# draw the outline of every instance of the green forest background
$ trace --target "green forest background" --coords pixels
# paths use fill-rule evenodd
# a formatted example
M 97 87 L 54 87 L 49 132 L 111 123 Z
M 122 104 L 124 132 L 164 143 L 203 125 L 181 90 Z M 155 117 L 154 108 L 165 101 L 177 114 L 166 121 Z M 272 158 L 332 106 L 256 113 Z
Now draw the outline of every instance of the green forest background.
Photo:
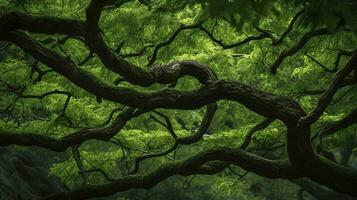
M 349 0 L 315 1 L 310 0 L 292 1 L 263 0 L 259 1 L 243 0 L 197 0 L 183 1 L 157 0 L 151 1 L 120 1 L 104 9 L 99 25 L 108 46 L 133 63 L 144 68 L 152 68 L 177 60 L 194 60 L 209 66 L 220 79 L 238 80 L 246 84 L 274 94 L 291 97 L 300 103 L 305 110 L 313 110 L 320 95 L 328 86 L 336 69 L 345 64 L 349 58 L 342 56 L 336 61 L 339 51 L 353 51 L 357 46 L 357 2 Z M 2 147 L 0 164 L 3 174 L 0 178 L 0 197 L 5 199 L 12 198 L 17 192 L 18 199 L 36 199 L 48 187 L 39 180 L 56 177 L 50 180 L 54 190 L 73 190 L 87 184 L 104 184 L 113 179 L 127 175 L 133 168 L 136 159 L 143 155 L 165 151 L 173 145 L 174 141 L 167 128 L 165 117 L 169 118 L 176 135 L 183 138 L 198 130 L 205 110 L 201 108 L 196 110 L 181 110 L 159 109 L 153 112 L 143 114 L 127 122 L 123 130 L 109 141 L 89 140 L 78 147 L 73 147 L 62 153 L 52 152 L 42 148 L 16 146 Z M 83 90 L 8 42 L 0 42 L 0 131 L 18 133 L 31 132 L 60 139 L 72 132 L 90 127 L 107 127 L 125 106 L 99 98 Z M 149 190 L 135 189 L 98 199 L 139 200 L 146 199 L 204 199 L 208 200 L 233 199 L 249 200 L 326 199 L 352 199 L 307 179 L 287 180 L 264 178 L 233 165 L 214 175 L 172 176 Z M 218 101 L 218 109 L 208 130 L 200 141 L 189 145 L 181 145 L 167 155 L 142 161 L 139 172 L 144 174 L 175 160 L 183 159 L 209 148 L 220 146 L 239 148 L 249 130 L 264 119 L 236 102 L 230 101 Z M 119 83 L 118 75 L 105 68 L 81 40 L 59 35 L 29 34 L 35 39 L 52 50 L 73 60 L 83 69 L 94 74 L 109 84 Z M 51 16 L 72 19 L 84 19 L 88 0 L 0 0 L 0 13 L 4 14 L 14 10 L 34 15 Z M 267 127 L 254 135 L 247 151 L 273 159 L 286 157 L 286 128 L 282 122 L 276 120 Z M 342 131 L 324 138 L 320 148 L 334 156 L 337 163 L 356 168 L 357 126 L 351 126 Z M 312 127 L 313 133 L 317 133 L 327 124 L 342 119 L 356 106 L 357 94 L 356 83 L 339 89 L 328 109 Z M 311 39 L 300 50 L 284 60 L 276 75 L 269 73 L 269 67 L 281 52 L 295 45 L 307 32 L 325 26 L 329 33 Z M 303 9 L 306 14 L 299 17 L 288 34 L 279 45 L 273 45 L 270 37 L 251 41 L 233 48 L 223 48 L 219 43 L 227 45 L 242 41 L 248 37 L 268 33 L 277 39 L 285 32 L 294 17 Z M 216 38 L 216 43 L 202 28 L 182 29 L 173 40 L 159 49 L 154 63 L 150 63 L 155 47 L 170 39 L 178 28 L 199 23 Z M 185 90 L 199 87 L 199 82 L 191 77 L 184 77 L 177 82 L 176 89 Z M 119 85 L 142 91 L 154 91 L 170 85 L 155 84 L 149 87 L 137 86 L 121 81 Z M 40 96 L 54 90 L 63 92 Z M 30 174 L 23 179 L 23 170 Z M 28 169 L 21 169 L 25 162 Z M 41 172 L 34 172 L 41 167 Z

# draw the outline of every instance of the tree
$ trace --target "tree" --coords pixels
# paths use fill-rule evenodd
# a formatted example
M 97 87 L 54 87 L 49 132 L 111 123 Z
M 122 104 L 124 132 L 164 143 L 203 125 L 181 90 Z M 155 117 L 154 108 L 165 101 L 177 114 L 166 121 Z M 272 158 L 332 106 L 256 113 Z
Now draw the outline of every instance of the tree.
M 1 4 L 3 12 L 0 18 L 1 61 L 4 65 L 1 77 L 2 104 L 0 145 L 38 146 L 52 151 L 63 152 L 69 149 L 84 184 L 70 192 L 54 194 L 43 199 L 83 199 L 106 196 L 136 188 L 149 188 L 173 175 L 215 174 L 233 165 L 264 177 L 288 179 L 307 178 L 341 193 L 357 196 L 357 171 L 333 161 L 334 156 L 325 148 L 349 146 L 350 158 L 356 143 L 348 145 L 344 136 L 335 136 L 339 133 L 350 136 L 357 117 L 354 101 L 356 96 L 357 70 L 356 34 L 357 2 L 350 0 L 329 2 L 307 0 L 287 3 L 279 1 L 167 1 L 93 0 L 80 2 L 55 1 L 51 6 L 45 2 L 10 1 Z M 124 127 L 135 119 L 148 120 L 145 115 L 169 132 L 170 138 L 155 138 L 153 147 L 162 151 L 147 151 L 135 156 L 127 174 L 118 174 L 115 179 L 101 168 L 89 169 L 82 159 L 84 149 L 112 151 L 108 145 L 118 145 L 122 150 L 121 156 L 125 159 L 125 152 L 136 147 L 128 147 L 123 140 L 129 140 L 130 135 L 122 134 Z M 234 111 L 241 110 L 247 116 L 245 124 L 251 126 L 250 119 L 262 121 L 248 130 L 241 144 L 221 145 L 215 140 L 209 148 L 201 142 L 219 135 L 222 128 L 208 127 L 224 122 L 230 129 L 237 126 L 231 117 L 227 101 L 240 104 Z M 287 158 L 270 159 L 248 148 L 256 132 L 270 128 L 287 132 L 280 148 L 286 146 Z M 190 155 L 173 161 L 162 162 L 157 168 L 140 170 L 143 161 L 155 158 L 169 156 L 182 146 L 192 147 Z M 202 117 L 201 121 L 178 116 L 188 110 L 196 110 L 206 106 Z M 105 179 L 104 184 L 89 184 L 89 175 L 93 173 L 100 173 Z M 141 132 L 133 132 L 137 141 L 145 135 Z M 219 114 L 219 121 L 213 117 L 222 107 L 225 112 Z M 193 130 L 175 131 L 178 127 L 184 130 L 191 126 Z M 338 138 L 325 144 L 325 138 Z M 39 106 L 37 99 L 47 103 Z M 265 148 L 266 151 L 274 152 L 274 148 Z M 187 124 L 187 119 L 191 120 L 192 124 Z M 264 135 L 265 140 L 272 135 Z M 98 125 L 105 118 L 105 123 Z M 103 142 L 90 143 L 94 140 Z

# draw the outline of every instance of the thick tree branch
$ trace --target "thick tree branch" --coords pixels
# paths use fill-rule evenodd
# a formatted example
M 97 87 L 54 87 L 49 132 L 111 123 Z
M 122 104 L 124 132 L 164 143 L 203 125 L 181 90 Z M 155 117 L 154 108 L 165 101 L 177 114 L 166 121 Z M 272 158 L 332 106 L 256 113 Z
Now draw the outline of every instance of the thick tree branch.
M 310 124 L 318 119 L 329 104 L 338 87 L 343 84 L 346 77 L 356 65 L 356 54 L 353 55 L 349 63 L 336 74 L 330 86 L 322 96 L 316 109 L 306 119 L 304 111 L 297 102 L 290 98 L 282 97 L 261 91 L 236 81 L 218 80 L 214 72 L 202 64 L 192 61 L 181 61 L 146 70 L 136 66 L 115 53 L 107 46 L 101 34 L 98 24 L 102 9 L 112 1 L 92 0 L 86 10 L 86 22 L 46 17 L 22 16 L 11 14 L 0 17 L 0 40 L 8 41 L 14 44 L 79 87 L 98 97 L 133 107 L 124 111 L 111 127 L 102 129 L 90 129 L 76 132 L 67 137 L 58 140 L 43 136 L 30 134 L 18 135 L 7 133 L 1 134 L 0 145 L 18 144 L 23 145 L 37 145 L 57 151 L 63 151 L 70 146 L 77 145 L 88 139 L 99 139 L 108 141 L 122 128 L 129 119 L 142 113 L 156 108 L 179 109 L 195 109 L 207 105 L 206 115 L 201 126 L 202 131 L 186 139 L 176 138 L 182 144 L 189 144 L 200 139 L 202 134 L 207 128 L 211 121 L 214 112 L 209 110 L 215 108 L 215 102 L 224 99 L 236 101 L 253 111 L 267 118 L 278 119 L 282 120 L 288 128 L 287 147 L 290 162 L 284 161 L 273 161 L 264 159 L 241 150 L 223 148 L 210 150 L 199 154 L 187 160 L 174 162 L 160 168 L 147 175 L 131 175 L 102 186 L 88 186 L 68 194 L 54 195 L 48 199 L 83 199 L 91 197 L 103 196 L 133 188 L 149 188 L 168 177 L 176 174 L 187 175 L 199 173 L 213 173 L 222 169 L 226 166 L 220 162 L 218 170 L 211 167 L 206 171 L 207 162 L 214 161 L 221 161 L 235 164 L 245 169 L 270 178 L 294 178 L 304 176 L 342 192 L 357 195 L 354 187 L 357 183 L 357 171 L 346 168 L 319 157 L 312 149 L 310 141 Z M 183 91 L 172 89 L 166 89 L 153 92 L 139 92 L 131 89 L 109 85 L 85 70 L 80 68 L 72 60 L 57 53 L 36 42 L 18 29 L 26 30 L 34 33 L 61 34 L 73 36 L 83 36 L 91 52 L 95 53 L 106 67 L 121 76 L 130 83 L 142 86 L 148 86 L 154 83 L 166 84 L 175 82 L 183 76 L 194 76 L 203 86 L 198 89 L 187 91 Z M 318 29 L 307 33 L 291 48 L 281 53 L 271 69 L 274 74 L 278 67 L 286 57 L 293 55 L 301 49 L 313 37 L 329 34 L 328 29 Z M 235 45 L 271 36 L 266 33 L 257 36 L 253 36 Z M 298 123 L 300 119 L 304 120 L 311 123 Z M 144 109 L 136 112 L 134 108 Z M 72 30 L 68 28 L 75 25 Z
M 51 137 L 33 133 L 18 133 L 0 132 L 0 146 L 4 146 L 16 144 L 16 145 L 31 146 L 37 146 L 60 152 L 65 150 L 70 147 L 75 145 L 79 145 L 88 140 L 93 139 L 108 141 L 118 133 L 124 126 L 128 120 L 139 115 L 144 113 L 145 111 L 135 111 L 135 109 L 129 108 L 120 113 L 111 125 L 107 128 L 92 128 L 80 130 L 70 134 L 60 139 L 56 139 Z
M 62 34 L 70 36 L 84 36 L 85 30 L 85 22 L 83 21 L 71 19 L 65 19 L 53 17 L 40 16 L 36 16 L 17 12 L 10 12 L 0 17 L 0 35 L 7 32 L 22 29 L 33 33 L 56 34 Z
M 128 190 L 134 188 L 138 188 L 149 189 L 161 181 L 173 175 L 180 174 L 178 175 L 188 176 L 194 174 L 211 174 L 214 168 L 213 172 L 218 172 L 216 167 L 201 168 L 202 165 L 210 161 L 223 161 L 237 165 L 245 169 L 266 177 L 273 178 L 283 178 L 292 179 L 301 177 L 301 174 L 297 173 L 292 169 L 287 161 L 274 161 L 268 160 L 241 150 L 226 148 L 216 148 L 202 152 L 192 157 L 182 161 L 177 161 L 169 163 L 161 167 L 146 175 L 130 175 L 119 179 L 113 182 L 104 185 L 96 186 L 88 186 L 69 193 L 56 194 L 52 196 L 45 198 L 46 200 L 69 199 L 67 200 L 75 199 L 77 200 L 111 195 L 111 194 Z M 218 166 L 224 167 L 224 165 L 219 164 Z
M 125 81 L 142 86 L 148 86 L 154 84 L 154 83 L 167 84 L 175 82 L 180 78 L 187 75 L 192 76 L 199 80 L 202 84 L 206 81 L 210 81 L 211 77 L 215 77 L 214 73 L 204 65 L 201 65 L 195 62 L 187 62 L 172 63 L 146 70 L 134 65 L 113 52 L 105 43 L 99 32 L 98 23 L 101 11 L 105 3 L 102 1 L 92 1 L 87 10 L 87 22 L 89 29 L 88 28 L 86 38 L 92 51 L 96 53 L 107 68 L 120 75 L 124 78 Z M 183 26 L 183 30 L 187 28 L 193 28 L 190 26 Z M 173 39 L 169 39 L 168 43 L 175 38 L 177 34 L 174 34 Z M 162 45 L 160 45 L 155 49 L 159 49 Z
M 195 109 L 222 99 L 227 99 L 239 102 L 248 108 L 257 113 L 269 118 L 277 118 L 286 121 L 296 121 L 298 116 L 304 115 L 299 105 L 293 100 L 289 98 L 276 96 L 275 95 L 260 91 L 247 85 L 238 82 L 221 80 L 213 82 L 197 90 L 186 92 L 170 89 L 165 89 L 160 91 L 149 93 L 139 93 L 133 90 L 121 87 L 113 87 L 103 82 L 91 74 L 79 68 L 71 61 L 42 46 L 24 35 L 19 33 L 10 33 L 6 39 L 13 42 L 27 52 L 78 86 L 96 95 L 111 101 L 137 108 L 150 109 L 160 108 Z M 194 68 L 188 66 L 201 66 L 200 64 L 192 61 L 181 61 L 171 67 L 186 66 L 193 73 L 198 75 L 200 81 L 211 80 L 215 75 L 205 67 Z

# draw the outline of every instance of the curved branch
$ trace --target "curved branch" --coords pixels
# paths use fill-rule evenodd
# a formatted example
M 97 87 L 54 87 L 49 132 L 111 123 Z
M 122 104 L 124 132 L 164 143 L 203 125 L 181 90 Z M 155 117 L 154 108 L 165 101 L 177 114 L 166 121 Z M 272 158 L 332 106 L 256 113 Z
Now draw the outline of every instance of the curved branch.
M 217 104 L 211 104 L 207 106 L 206 112 L 200 124 L 199 128 L 196 132 L 189 136 L 181 138 L 180 137 L 176 137 L 175 138 L 176 134 L 173 135 L 174 140 L 175 140 L 173 145 L 167 150 L 166 151 L 154 154 L 149 154 L 139 157 L 135 160 L 134 168 L 131 174 L 136 174 L 139 169 L 140 162 L 148 159 L 163 156 L 168 154 L 175 150 L 179 145 L 187 145 L 192 144 L 199 141 L 203 136 L 206 132 L 210 125 L 214 115 L 217 108 Z M 173 131 L 171 128 L 170 132 Z
M 301 174 L 293 170 L 287 161 L 274 161 L 265 159 L 242 150 L 227 148 L 217 148 L 205 151 L 185 160 L 172 162 L 161 167 L 146 175 L 130 175 L 119 179 L 113 182 L 104 185 L 94 186 L 88 186 L 69 193 L 60 193 L 43 199 L 49 200 L 66 199 L 70 200 L 75 199 L 77 200 L 110 195 L 114 193 L 128 190 L 134 188 L 140 188 L 147 189 L 152 187 L 161 181 L 169 177 L 177 174 L 187 176 L 194 174 L 211 174 L 213 170 L 209 166 L 202 168 L 201 166 L 210 161 L 223 161 L 237 165 L 247 170 L 266 177 L 273 178 L 281 178 L 292 179 L 301 177 Z M 214 168 L 213 172 L 217 172 L 217 168 Z M 220 165 L 221 169 L 226 165 Z
M 205 28 L 201 25 L 200 27 L 199 25 L 199 29 L 203 31 L 213 42 L 219 45 L 224 49 L 229 49 L 238 47 L 248 43 L 252 41 L 259 40 L 261 40 L 265 38 L 270 38 L 270 35 L 266 33 L 264 33 L 254 36 L 249 36 L 244 39 L 241 41 L 230 44 L 226 44 L 220 40 L 216 38 L 215 37 L 212 33 L 211 33 Z
M 336 57 L 334 64 L 335 64 L 334 70 L 337 71 L 338 68 L 341 60 L 342 55 L 343 56 L 351 56 L 353 52 L 354 51 L 350 51 L 339 49 L 337 54 Z
M 57 139 L 50 137 L 32 133 L 18 133 L 0 132 L 0 146 L 14 145 L 33 146 L 37 146 L 60 152 L 64 151 L 68 148 L 75 145 L 79 145 L 88 140 L 93 139 L 108 141 L 113 137 L 125 126 L 126 122 L 132 118 L 137 116 L 146 112 L 147 111 L 138 111 L 134 112 L 136 109 L 128 108 L 118 115 L 114 122 L 107 128 L 91 128 L 78 131 L 70 134 L 60 139 Z
M 111 178 L 110 177 L 103 169 L 99 168 L 95 168 L 93 169 L 88 170 L 84 171 L 87 173 L 91 173 L 98 172 L 102 174 L 106 180 L 110 182 L 115 181 L 115 179 Z
M 357 109 L 352 110 L 349 114 L 342 119 L 335 122 L 330 123 L 319 132 L 319 138 L 330 135 L 336 132 L 349 127 L 350 126 L 357 123 Z
M 273 64 L 272 64 L 270 68 L 270 72 L 273 74 L 276 74 L 278 68 L 286 58 L 293 55 L 303 48 L 307 42 L 308 42 L 313 38 L 318 36 L 330 34 L 330 32 L 327 28 L 323 28 L 321 29 L 315 30 L 308 32 L 293 46 L 289 49 L 282 52 L 280 54 Z
M 229 49 L 238 47 L 243 45 L 252 41 L 265 39 L 266 38 L 270 38 L 272 41 L 272 46 L 276 46 L 282 43 L 286 36 L 289 34 L 298 18 L 302 15 L 303 11 L 304 10 L 301 10 L 295 15 L 289 24 L 289 26 L 279 38 L 280 39 L 275 39 L 272 34 L 268 31 L 266 31 L 258 27 L 255 27 L 258 31 L 262 33 L 262 34 L 254 36 L 249 36 L 243 40 L 232 44 L 226 44 L 217 38 L 205 28 L 202 25 L 198 28 L 202 31 L 215 43 L 219 45 L 224 49 Z
M 276 46 L 282 43 L 285 38 L 291 31 L 295 23 L 298 19 L 304 12 L 304 10 L 299 11 L 295 16 L 294 16 L 290 22 L 288 27 L 283 33 L 280 37 L 279 39 L 275 40 L 272 41 L 272 46 Z
M 141 56 L 147 51 L 147 48 L 154 46 L 151 44 L 146 44 L 148 45 L 144 45 L 144 47 L 138 51 L 136 52 L 124 54 L 120 54 L 121 57 L 126 58 Z
M 255 133 L 268 127 L 270 124 L 274 122 L 274 119 L 273 119 L 268 118 L 264 120 L 250 129 L 246 135 L 240 147 L 240 149 L 246 149 L 250 143 L 252 139 L 252 137 Z
M 203 82 L 210 80 L 213 82 L 197 90 L 187 92 L 171 89 L 165 89 L 160 91 L 149 93 L 141 93 L 127 88 L 110 86 L 91 74 L 79 68 L 70 60 L 44 47 L 21 33 L 11 33 L 4 38 L 12 42 L 52 69 L 66 78 L 76 85 L 93 94 L 111 101 L 136 108 L 151 109 L 159 108 L 184 109 L 195 109 L 222 99 L 237 101 L 253 111 L 268 118 L 276 118 L 285 121 L 297 121 L 299 116 L 304 115 L 299 105 L 293 100 L 289 98 L 276 96 L 272 94 L 260 91 L 247 85 L 234 81 L 229 81 L 221 80 L 215 81 L 210 77 L 215 77 L 208 68 L 196 62 L 190 61 L 184 61 L 173 63 L 172 68 L 177 69 L 181 69 L 179 76 L 185 74 L 184 72 L 190 73 Z M 177 79 L 177 76 L 164 76 L 162 81 Z M 172 74 L 176 75 L 177 70 Z
M 352 72 L 352 70 L 357 69 L 357 50 L 352 56 L 347 64 L 340 70 L 335 74 L 328 88 L 322 95 L 318 101 L 318 103 L 314 110 L 307 116 L 301 119 L 300 122 L 302 123 L 306 123 L 310 124 L 313 123 L 318 120 L 330 103 L 333 97 L 336 92 L 341 86 L 341 85 L 348 74 Z
M 136 159 L 133 171 L 131 172 L 132 174 L 136 173 L 139 169 L 139 165 L 141 161 L 151 158 L 167 155 L 177 148 L 180 144 L 182 144 L 186 145 L 194 143 L 200 140 L 209 127 L 216 111 L 217 109 L 217 105 L 216 103 L 212 103 L 208 105 L 207 106 L 207 107 L 199 128 L 195 133 L 189 136 L 182 138 L 178 138 L 174 131 L 171 123 L 168 117 L 160 113 L 156 112 L 158 114 L 165 119 L 166 123 L 166 127 L 172 136 L 175 141 L 172 147 L 169 149 L 163 152 L 154 154 L 150 154 L 142 156 Z M 217 79 L 216 75 L 208 69 L 207 73 L 203 74 L 203 77 L 206 76 L 206 80 L 201 80 L 199 81 L 205 85 L 209 85 L 212 81 L 216 81 Z M 198 73 L 196 77 L 200 77 Z
M 133 188 L 147 188 L 168 177 L 175 174 L 187 175 L 202 172 L 197 169 L 208 161 L 219 160 L 236 164 L 247 170 L 251 170 L 260 175 L 275 178 L 279 177 L 284 178 L 299 177 L 302 173 L 310 178 L 337 190 L 352 194 L 357 195 L 354 187 L 357 183 L 356 170 L 347 169 L 320 158 L 314 153 L 310 143 L 310 124 L 297 122 L 306 114 L 298 103 L 290 98 L 282 97 L 261 91 L 236 81 L 217 80 L 215 74 L 207 67 L 199 63 L 191 61 L 174 62 L 148 71 L 138 67 L 114 53 L 106 44 L 100 33 L 98 25 L 101 10 L 105 7 L 107 1 L 101 0 L 92 0 L 87 8 L 86 13 L 87 21 L 74 31 L 60 29 L 47 30 L 52 19 L 43 18 L 45 26 L 38 28 L 29 28 L 31 32 L 56 33 L 72 35 L 78 34 L 84 36 L 91 51 L 96 53 L 106 67 L 121 76 L 130 83 L 146 86 L 156 83 L 171 83 L 186 75 L 195 76 L 204 86 L 196 90 L 190 91 L 181 91 L 173 89 L 166 89 L 153 92 L 140 92 L 122 87 L 115 87 L 103 82 L 92 74 L 80 68 L 70 59 L 62 56 L 38 43 L 19 31 L 11 31 L 18 29 L 27 29 L 26 25 L 22 24 L 11 27 L 6 19 L 0 21 L 1 32 L 0 36 L 1 40 L 10 41 L 79 87 L 101 98 L 136 108 L 145 109 L 141 112 L 157 108 L 180 109 L 194 109 L 207 105 L 212 106 L 217 100 L 226 99 L 236 101 L 253 111 L 268 118 L 281 119 L 288 127 L 288 140 L 287 144 L 289 159 L 293 167 L 287 162 L 276 162 L 264 159 L 240 150 L 223 149 L 213 150 L 199 155 L 185 161 L 173 163 L 163 167 L 147 176 L 136 175 L 125 177 L 107 185 L 84 188 L 69 194 L 54 196 L 53 199 L 80 199 L 110 194 L 116 191 L 122 191 Z M 69 146 L 80 143 L 88 139 L 96 139 L 109 140 L 113 134 L 111 130 L 120 129 L 135 111 L 131 110 L 125 118 L 114 124 L 114 128 L 104 134 L 100 129 L 86 130 L 84 136 L 80 132 L 60 140 L 56 140 L 42 136 L 18 136 L 7 134 L 2 136 L 6 140 L 0 140 L 0 144 L 38 145 L 58 150 L 63 150 Z M 276 72 L 277 67 L 282 63 L 285 58 L 296 53 L 312 38 L 319 35 L 330 34 L 326 28 L 306 33 L 297 44 L 281 54 L 272 67 L 272 72 Z M 335 84 L 340 85 L 340 79 L 344 79 L 348 70 L 344 68 L 341 77 L 336 79 L 322 97 L 323 101 L 312 114 L 312 121 L 317 120 L 329 103 L 336 89 Z M 62 20 L 55 20 L 60 27 L 67 23 L 71 25 L 75 23 Z M 38 23 L 38 20 L 34 20 L 29 23 Z M 192 141 L 201 137 L 195 136 Z
M 166 40 L 165 41 L 158 44 L 154 47 L 153 53 L 149 60 L 148 64 L 147 62 L 147 67 L 151 66 L 155 61 L 156 61 L 159 50 L 163 47 L 168 45 L 172 43 L 178 35 L 179 33 L 185 30 L 194 29 L 198 28 L 201 26 L 202 22 L 200 22 L 195 24 L 189 25 L 183 25 L 183 24 L 179 26 L 179 27 L 176 31 L 172 33 L 170 37 Z
M 177 134 L 175 132 L 173 128 L 173 126 L 169 118 L 165 115 L 157 111 L 152 111 L 156 114 L 162 117 L 163 119 L 164 117 L 165 123 L 162 122 L 153 116 L 151 116 L 152 119 L 158 123 L 162 125 L 168 130 L 172 137 L 172 138 L 176 139 L 177 138 Z
M 27 94 L 29 95 L 23 94 L 20 92 L 15 91 L 17 90 L 15 90 L 10 91 L 14 93 L 20 98 L 29 98 L 42 99 L 48 96 L 55 94 L 63 94 L 68 96 L 72 95 L 68 92 L 64 91 L 61 91 L 56 89 L 52 91 L 50 91 L 39 95 L 35 95 Z
M 112 71 L 122 76 L 126 82 L 142 86 L 148 86 L 156 83 L 165 84 L 174 83 L 180 78 L 187 75 L 195 77 L 201 82 L 210 80 L 210 77 L 215 77 L 212 71 L 205 66 L 194 62 L 189 62 L 171 63 L 167 65 L 160 66 L 147 70 L 138 67 L 116 54 L 108 47 L 100 34 L 98 26 L 98 20 L 99 20 L 101 11 L 105 4 L 105 1 L 91 1 L 91 2 L 86 11 L 87 23 L 88 28 L 86 38 L 92 51 L 96 53 L 106 67 Z M 183 31 L 185 28 L 193 28 L 190 26 L 183 26 Z M 163 46 L 161 44 L 157 47 Z M 177 37 L 175 36 L 171 38 Z
M 289 160 L 292 166 L 296 169 L 303 172 L 309 178 L 319 183 L 329 187 L 337 191 L 355 196 L 357 195 L 357 193 L 354 186 L 357 184 L 357 171 L 352 168 L 348 168 L 339 164 L 333 162 L 317 154 L 313 149 L 311 145 L 310 130 L 310 124 L 299 123 L 298 125 L 288 125 L 287 136 L 287 148 Z

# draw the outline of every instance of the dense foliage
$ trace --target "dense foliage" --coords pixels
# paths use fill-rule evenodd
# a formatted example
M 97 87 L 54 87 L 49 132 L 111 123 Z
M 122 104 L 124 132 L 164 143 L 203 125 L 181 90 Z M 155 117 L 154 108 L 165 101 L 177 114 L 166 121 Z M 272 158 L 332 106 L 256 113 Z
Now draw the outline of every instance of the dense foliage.
M 178 1 L 164 0 L 0 0 L 0 146 L 15 146 L 16 151 L 27 152 L 50 162 L 49 176 L 58 176 L 69 190 L 36 197 L 46 199 L 81 199 L 106 197 L 110 199 L 350 199 L 356 197 L 357 171 L 356 147 L 357 97 L 357 1 L 353 0 L 182 0 Z

